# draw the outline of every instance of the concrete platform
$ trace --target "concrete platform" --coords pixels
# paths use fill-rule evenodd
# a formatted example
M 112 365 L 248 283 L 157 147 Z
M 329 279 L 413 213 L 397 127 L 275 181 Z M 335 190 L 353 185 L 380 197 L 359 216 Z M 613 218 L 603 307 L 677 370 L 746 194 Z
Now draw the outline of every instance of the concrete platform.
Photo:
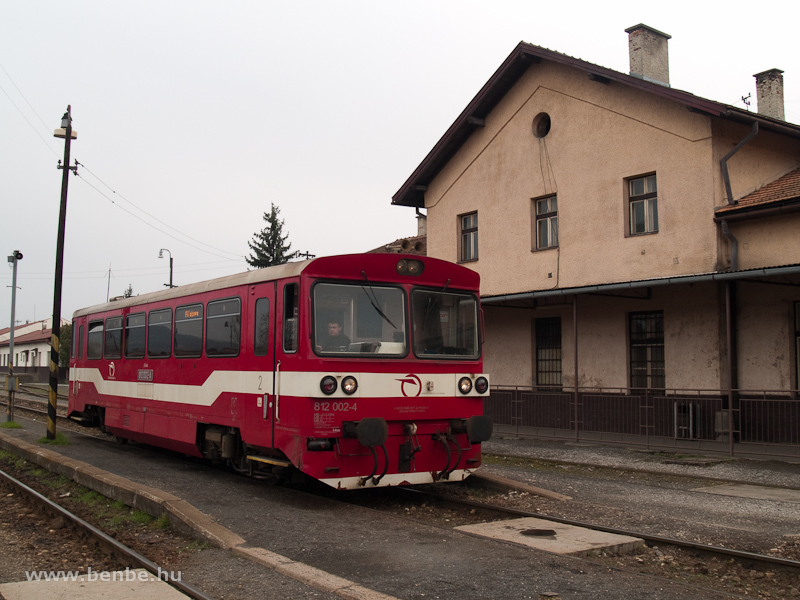
M 455 529 L 482 536 L 512 542 L 533 548 L 563 555 L 580 556 L 592 556 L 604 552 L 608 554 L 617 555 L 629 553 L 644 545 L 644 541 L 638 538 L 602 532 L 535 518 L 521 518 L 474 525 L 460 526 Z
M 692 492 L 698 492 L 744 498 L 784 502 L 800 503 L 800 490 L 760 486 L 744 484 L 727 484 L 693 489 Z
M 57 579 L 8 583 L 0 584 L 0 594 L 6 600 L 71 600 L 75 598 L 86 600 L 140 600 L 144 598 L 157 598 L 161 600 L 185 600 L 186 596 L 165 582 L 151 575 L 144 568 L 112 572 L 97 572 L 73 578 L 63 577 Z

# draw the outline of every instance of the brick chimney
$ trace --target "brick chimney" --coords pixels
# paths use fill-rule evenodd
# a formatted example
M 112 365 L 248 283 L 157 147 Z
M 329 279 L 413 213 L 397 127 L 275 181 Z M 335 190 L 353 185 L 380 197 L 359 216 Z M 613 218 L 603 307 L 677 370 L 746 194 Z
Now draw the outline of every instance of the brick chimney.
M 671 36 L 643 24 L 639 24 L 625 30 L 629 35 L 629 51 L 630 75 L 652 82 L 667 86 L 669 85 L 668 41 Z
M 756 79 L 757 95 L 757 112 L 762 115 L 776 119 L 785 120 L 784 105 L 783 76 L 783 71 L 779 69 L 775 68 L 753 75 Z

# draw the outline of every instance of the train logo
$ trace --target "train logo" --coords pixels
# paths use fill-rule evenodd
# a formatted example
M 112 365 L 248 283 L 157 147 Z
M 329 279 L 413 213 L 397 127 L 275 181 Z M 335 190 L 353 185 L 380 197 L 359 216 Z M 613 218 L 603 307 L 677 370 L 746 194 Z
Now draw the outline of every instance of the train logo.
M 408 397 L 415 397 L 420 395 L 422 390 L 422 386 L 421 381 L 419 377 L 413 374 L 409 374 L 404 378 L 396 380 L 401 382 L 401 392 L 403 396 Z M 416 393 L 407 393 L 406 388 L 406 384 L 410 384 L 412 392 L 416 387 Z
M 110 362 L 108 366 L 108 372 L 110 380 L 115 378 L 115 366 L 114 362 Z

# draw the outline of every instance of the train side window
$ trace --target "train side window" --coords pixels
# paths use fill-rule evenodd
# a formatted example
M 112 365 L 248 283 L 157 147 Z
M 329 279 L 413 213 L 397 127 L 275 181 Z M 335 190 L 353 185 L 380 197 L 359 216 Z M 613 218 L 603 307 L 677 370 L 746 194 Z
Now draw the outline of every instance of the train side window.
M 207 306 L 206 329 L 206 354 L 210 357 L 230 357 L 239 355 L 241 332 L 241 303 L 239 297 L 210 302 Z
M 77 346 L 77 340 L 78 328 L 73 321 L 71 332 L 72 335 L 71 350 L 70 354 L 73 359 L 75 358 Z
M 269 325 L 269 298 L 261 298 L 256 301 L 255 307 L 254 330 L 254 354 L 257 356 L 267 356 L 269 345 L 268 341 Z
M 202 356 L 204 308 L 202 304 L 193 304 L 176 308 L 175 317 L 174 342 L 174 348 L 175 356 L 185 358 L 198 357 Z
M 124 341 L 124 354 L 126 358 L 143 358 L 145 353 L 145 347 L 146 325 L 145 312 L 126 316 L 126 323 Z
M 121 358 L 122 352 L 122 339 L 123 335 L 122 324 L 122 316 L 106 318 L 105 333 L 105 359 L 117 359 Z
M 104 324 L 102 320 L 97 321 L 89 321 L 88 327 L 87 358 L 91 360 L 102 359 L 103 353 L 103 332 Z
M 298 340 L 297 332 L 298 324 L 298 284 L 289 284 L 284 287 L 284 306 L 283 329 L 283 348 L 285 352 L 296 352 Z
M 80 359 L 83 357 L 84 330 L 84 325 L 80 325 L 79 329 L 78 340 L 78 345 L 77 358 Z
M 147 354 L 148 358 L 168 358 L 171 354 L 172 326 L 172 316 L 171 309 L 162 309 L 149 312 L 149 319 L 147 349 Z

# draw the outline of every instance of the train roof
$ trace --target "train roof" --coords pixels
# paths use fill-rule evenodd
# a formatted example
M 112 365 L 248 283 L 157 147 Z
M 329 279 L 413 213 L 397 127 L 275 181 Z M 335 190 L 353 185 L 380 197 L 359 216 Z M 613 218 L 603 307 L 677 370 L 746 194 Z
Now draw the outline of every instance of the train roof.
M 133 306 L 177 298 L 234 287 L 299 276 L 308 269 L 312 276 L 319 276 L 330 263 L 336 262 L 344 267 L 341 277 L 360 279 L 361 269 L 369 264 L 384 263 L 389 256 L 394 262 L 403 259 L 404 255 L 398 254 L 379 254 L 378 253 L 331 256 L 287 263 L 280 265 L 258 269 L 163 290 L 115 300 L 76 310 L 73 314 L 73 318 Z M 463 283 L 477 290 L 479 279 L 478 274 L 470 269 L 439 259 L 415 256 L 405 256 L 406 259 L 423 260 L 426 264 L 426 272 L 431 266 L 435 272 L 443 269 L 461 271 L 465 276 Z M 386 281 L 386 278 L 377 278 L 373 281 Z

